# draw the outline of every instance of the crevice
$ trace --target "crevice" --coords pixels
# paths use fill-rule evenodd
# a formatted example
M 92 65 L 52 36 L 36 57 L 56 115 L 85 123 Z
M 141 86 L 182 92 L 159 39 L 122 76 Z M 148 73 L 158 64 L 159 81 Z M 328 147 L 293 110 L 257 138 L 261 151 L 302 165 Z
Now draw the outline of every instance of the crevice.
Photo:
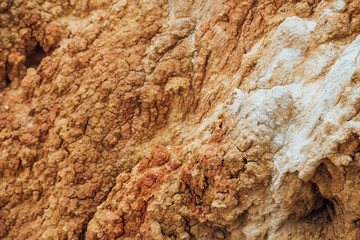
M 336 214 L 334 203 L 329 199 L 319 196 L 319 197 L 316 201 L 318 202 L 314 204 L 321 207 L 316 208 L 308 214 L 301 219 L 306 220 L 316 221 L 318 219 L 323 219 L 324 223 L 330 223 L 332 222 L 334 217 Z
M 46 54 L 39 44 L 37 44 L 37 45 L 33 51 L 26 57 L 25 66 L 28 68 L 32 67 L 33 68 L 37 68 L 40 64 L 43 58 L 46 57 Z
M 8 74 L 5 74 L 5 83 L 6 85 L 4 86 L 9 86 L 11 83 L 10 78 L 9 80 Z M 5 72 L 7 72 L 6 70 Z
M 0 89 L 7 87 L 11 84 L 11 80 L 9 79 L 8 72 L 7 63 L 6 61 L 3 78 L 4 76 L 4 78 L 2 81 L 0 78 Z
M 79 237 L 79 240 L 85 240 L 86 232 L 88 224 L 88 222 L 85 224 L 84 225 L 82 229 L 82 231 Z
M 360 227 L 360 219 L 357 219 L 352 222 L 354 223 L 356 227 Z

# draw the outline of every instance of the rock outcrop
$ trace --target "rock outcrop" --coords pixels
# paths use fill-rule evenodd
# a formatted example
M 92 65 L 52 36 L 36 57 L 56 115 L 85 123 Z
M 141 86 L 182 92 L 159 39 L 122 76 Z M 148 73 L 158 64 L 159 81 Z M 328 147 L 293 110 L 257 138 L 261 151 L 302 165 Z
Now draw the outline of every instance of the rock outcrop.
M 0 239 L 241 239 L 360 239 L 360 0 L 355 0 L 270 0 L 188 0 L 108 0 L 53 1 L 47 0 L 2 0 L 0 7 Z

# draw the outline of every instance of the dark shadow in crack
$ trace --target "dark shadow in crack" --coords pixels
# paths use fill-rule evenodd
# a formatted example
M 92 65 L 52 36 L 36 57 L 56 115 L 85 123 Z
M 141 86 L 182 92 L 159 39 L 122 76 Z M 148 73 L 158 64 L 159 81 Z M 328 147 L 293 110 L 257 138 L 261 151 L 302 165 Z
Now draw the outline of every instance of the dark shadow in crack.
M 37 44 L 37 45 L 30 55 L 29 54 L 26 58 L 25 66 L 28 68 L 31 67 L 33 68 L 37 68 L 41 62 L 44 57 L 46 57 L 46 54 L 39 44 Z

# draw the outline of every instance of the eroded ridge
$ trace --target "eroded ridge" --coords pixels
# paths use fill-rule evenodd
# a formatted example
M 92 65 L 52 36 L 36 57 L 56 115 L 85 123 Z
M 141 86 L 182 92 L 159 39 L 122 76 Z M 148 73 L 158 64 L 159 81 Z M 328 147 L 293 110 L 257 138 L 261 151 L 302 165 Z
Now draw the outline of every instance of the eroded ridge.
M 356 239 L 360 238 L 359 223 L 359 131 L 360 1 L 281 0 L 209 1 L 148 0 L 142 1 L 113 0 L 51 1 L 5 1 L 0 2 L 0 238 L 5 239 Z

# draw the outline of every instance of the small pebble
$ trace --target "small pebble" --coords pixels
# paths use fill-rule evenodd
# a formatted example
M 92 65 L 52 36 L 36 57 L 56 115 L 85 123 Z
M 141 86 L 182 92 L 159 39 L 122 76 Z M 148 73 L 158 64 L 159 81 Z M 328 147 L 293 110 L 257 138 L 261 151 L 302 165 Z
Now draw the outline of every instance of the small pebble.
M 9 108 L 9 106 L 5 105 L 4 107 L 7 111 Z
M 196 56 L 198 56 L 199 52 L 198 54 L 198 51 L 195 51 L 194 54 Z
M 192 30 L 190 30 L 190 34 L 193 34 L 195 32 Z

